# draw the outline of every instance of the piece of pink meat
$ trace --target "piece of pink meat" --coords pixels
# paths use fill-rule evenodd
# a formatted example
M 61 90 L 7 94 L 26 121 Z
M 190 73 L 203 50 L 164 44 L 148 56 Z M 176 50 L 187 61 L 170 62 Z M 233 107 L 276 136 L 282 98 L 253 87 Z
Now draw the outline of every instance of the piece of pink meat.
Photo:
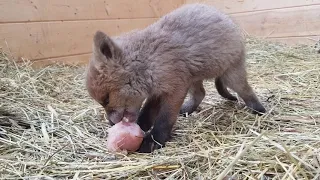
M 113 152 L 128 151 L 134 152 L 134 151 L 138 150 L 143 140 L 144 134 L 139 125 L 133 122 L 128 122 L 122 121 L 109 128 L 108 131 L 107 146 L 108 150 Z

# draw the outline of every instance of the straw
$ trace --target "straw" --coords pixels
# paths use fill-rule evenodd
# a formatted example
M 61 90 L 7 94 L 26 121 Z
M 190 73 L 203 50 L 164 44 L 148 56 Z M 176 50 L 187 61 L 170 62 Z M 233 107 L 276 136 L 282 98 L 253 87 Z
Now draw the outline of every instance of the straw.
M 106 147 L 108 122 L 105 118 L 103 108 L 89 97 L 84 85 L 84 67 L 61 65 L 54 65 L 39 69 L 33 69 L 30 62 L 26 60 L 18 64 L 2 51 L 0 56 L 0 179 L 97 179 L 245 179 L 318 179 L 320 174 L 320 55 L 314 47 L 304 46 L 291 47 L 281 44 L 247 37 L 247 66 L 249 82 L 268 112 L 262 116 L 253 115 L 243 106 L 243 102 L 229 102 L 217 94 L 213 80 L 205 80 L 206 96 L 199 111 L 185 117 L 179 117 L 173 131 L 173 138 L 161 149 L 149 154 L 130 153 L 126 155 L 109 153 Z

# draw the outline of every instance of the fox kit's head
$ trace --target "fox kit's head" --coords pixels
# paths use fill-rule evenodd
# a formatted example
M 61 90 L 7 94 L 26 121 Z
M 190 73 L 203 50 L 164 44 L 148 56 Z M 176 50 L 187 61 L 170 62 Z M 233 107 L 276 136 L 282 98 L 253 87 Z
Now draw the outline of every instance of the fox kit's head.
M 133 82 L 135 78 L 129 73 L 132 71 L 129 66 L 126 66 L 126 60 L 122 50 L 112 39 L 102 32 L 98 31 L 94 36 L 93 51 L 92 57 L 87 68 L 86 86 L 90 96 L 103 106 L 106 111 L 109 120 L 111 124 L 115 124 L 119 122 L 124 118 L 132 122 L 137 120 L 140 108 L 145 97 L 144 93 L 140 91 L 135 82 Z

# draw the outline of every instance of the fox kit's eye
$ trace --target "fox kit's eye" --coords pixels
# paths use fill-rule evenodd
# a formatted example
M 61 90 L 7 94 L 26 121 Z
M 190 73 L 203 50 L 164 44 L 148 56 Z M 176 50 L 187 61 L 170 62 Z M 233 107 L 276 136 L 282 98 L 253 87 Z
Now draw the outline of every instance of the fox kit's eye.
M 107 95 L 103 103 L 105 107 L 106 106 L 109 104 L 109 95 Z

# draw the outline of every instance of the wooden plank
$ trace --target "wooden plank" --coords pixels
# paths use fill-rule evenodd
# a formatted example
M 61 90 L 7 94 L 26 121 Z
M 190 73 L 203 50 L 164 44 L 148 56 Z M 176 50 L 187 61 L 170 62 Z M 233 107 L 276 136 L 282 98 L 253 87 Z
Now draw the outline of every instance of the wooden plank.
M 207 4 L 212 5 L 223 11 L 227 13 L 235 13 L 246 12 L 257 11 L 275 9 L 285 8 L 290 7 L 294 7 L 312 5 L 320 4 L 320 0 L 186 0 L 186 3 L 194 3 L 198 2 Z
M 315 5 L 313 6 L 309 6 L 299 7 L 284 9 L 279 9 L 264 11 L 243 13 L 231 15 L 232 18 L 250 35 L 264 37 L 277 37 L 300 36 L 305 36 L 320 35 L 320 5 Z
M 318 36 L 310 36 L 294 37 L 289 37 L 273 38 L 268 38 L 267 40 L 275 42 L 280 42 L 289 45 L 293 46 L 299 44 L 313 45 L 320 44 L 320 35 Z
M 148 18 L 159 17 L 169 12 L 183 4 L 184 0 L 108 0 L 29 0 L 31 1 L 23 0 L 0 0 L 0 10 L 1 14 L 0 19 L 0 23 L 7 22 L 53 21 L 66 20 L 98 20 L 125 18 Z
M 33 61 L 32 63 L 32 67 L 37 68 L 41 68 L 45 67 L 49 65 L 55 64 L 59 64 L 76 65 L 85 65 L 87 64 L 91 57 L 91 53 L 87 54 L 86 54 L 67 56 L 55 58 L 41 59 L 43 60 Z
M 91 52 L 93 35 L 97 30 L 101 30 L 110 35 L 115 35 L 138 28 L 143 28 L 158 19 L 150 18 L 152 19 L 139 19 L 105 20 L 79 21 L 57 22 L 27 23 L 22 23 L 0 24 L 0 45 L 6 52 L 10 51 L 15 57 L 22 57 L 30 59 L 42 59 L 52 57 L 57 57 Z
M 79 65 L 86 65 L 91 57 L 91 53 L 87 54 L 75 55 L 55 58 L 51 58 L 34 61 L 32 65 L 35 68 L 42 68 L 49 65 L 60 63 L 60 64 Z M 313 36 L 299 37 L 295 37 L 275 38 L 269 38 L 264 40 L 271 41 L 285 43 L 285 44 L 295 46 L 293 45 L 301 44 L 305 44 L 313 46 L 314 45 L 318 42 L 320 42 L 320 35 L 318 36 Z

